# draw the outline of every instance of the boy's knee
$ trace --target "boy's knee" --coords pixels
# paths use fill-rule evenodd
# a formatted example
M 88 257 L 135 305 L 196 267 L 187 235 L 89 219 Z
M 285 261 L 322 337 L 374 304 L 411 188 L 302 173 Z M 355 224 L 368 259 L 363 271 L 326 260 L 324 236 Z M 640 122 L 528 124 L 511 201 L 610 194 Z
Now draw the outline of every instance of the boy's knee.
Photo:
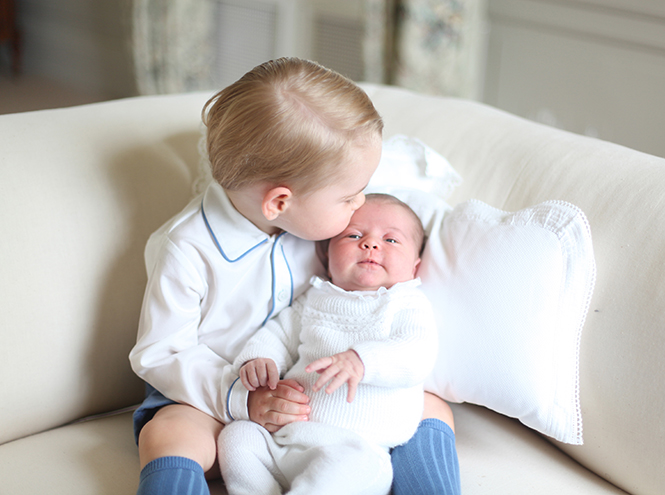
M 447 402 L 434 394 L 426 392 L 424 395 L 424 410 L 422 419 L 438 419 L 447 424 L 455 432 L 454 418 L 452 410 Z
M 214 419 L 188 406 L 175 405 L 165 407 L 158 412 L 142 429 L 139 436 L 139 454 L 142 467 L 154 460 L 161 457 L 174 456 L 185 457 L 196 461 L 207 471 L 214 465 L 216 457 L 216 440 L 222 425 Z

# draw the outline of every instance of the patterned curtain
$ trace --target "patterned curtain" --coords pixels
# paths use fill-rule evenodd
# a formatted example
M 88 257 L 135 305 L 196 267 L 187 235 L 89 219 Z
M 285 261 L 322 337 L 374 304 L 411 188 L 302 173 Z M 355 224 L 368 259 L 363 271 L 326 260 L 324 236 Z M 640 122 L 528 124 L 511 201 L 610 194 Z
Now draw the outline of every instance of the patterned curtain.
M 214 61 L 214 53 L 212 45 L 213 17 L 214 2 L 210 0 L 133 0 L 133 17 L 132 22 L 135 75 L 140 94 L 154 94 L 173 93 L 209 89 L 212 85 L 212 68 Z
M 365 61 L 365 77 L 367 81 L 393 84 L 429 94 L 438 94 L 479 99 L 482 92 L 482 66 L 484 61 L 485 9 L 487 0 L 365 0 L 366 18 L 366 30 L 364 51 Z

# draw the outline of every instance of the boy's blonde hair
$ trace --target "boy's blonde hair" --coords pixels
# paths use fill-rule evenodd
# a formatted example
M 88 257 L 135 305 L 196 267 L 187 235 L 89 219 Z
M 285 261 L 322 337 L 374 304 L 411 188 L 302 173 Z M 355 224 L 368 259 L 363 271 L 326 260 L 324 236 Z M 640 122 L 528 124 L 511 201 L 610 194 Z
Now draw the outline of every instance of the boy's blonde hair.
M 282 58 L 261 64 L 211 98 L 203 108 L 203 120 L 207 128 L 207 149 L 211 164 L 213 178 L 225 189 L 236 190 L 251 184 L 265 181 L 275 185 L 284 185 L 303 193 L 315 191 L 335 179 L 338 169 L 335 165 L 346 158 L 354 145 L 362 145 L 381 138 L 383 122 L 366 93 L 350 80 L 313 62 L 295 58 Z

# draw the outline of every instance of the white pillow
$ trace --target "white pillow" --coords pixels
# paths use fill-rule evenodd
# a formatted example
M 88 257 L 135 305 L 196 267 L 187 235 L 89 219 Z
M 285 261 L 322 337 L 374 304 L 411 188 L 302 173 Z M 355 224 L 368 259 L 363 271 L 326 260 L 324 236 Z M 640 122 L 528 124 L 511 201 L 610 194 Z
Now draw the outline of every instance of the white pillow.
M 580 209 L 568 203 L 557 201 L 547 202 L 512 213 L 501 211 L 473 199 L 452 209 L 439 200 L 429 197 L 431 210 L 424 215 L 431 228 L 429 241 L 419 270 L 424 290 L 433 303 L 439 328 L 439 355 L 435 369 L 426 384 L 426 389 L 449 401 L 474 403 L 518 419 L 527 426 L 565 443 L 582 445 L 582 421 L 579 396 L 579 353 L 580 337 L 595 282 L 595 264 L 588 221 Z M 416 199 L 416 208 L 421 208 L 426 201 L 421 192 L 417 198 L 401 195 L 407 202 Z
M 445 158 L 418 139 L 400 135 L 396 135 L 383 142 L 381 160 L 370 181 L 367 192 L 385 192 L 385 188 L 393 188 L 398 177 L 400 189 L 410 188 L 432 194 L 441 199 L 445 200 L 462 181 L 461 177 Z
M 531 428 L 565 443 L 582 445 L 582 421 L 579 394 L 579 351 L 580 337 L 595 282 L 595 264 L 589 226 L 584 213 L 576 206 L 560 201 L 550 201 L 512 213 L 502 211 L 476 200 L 467 201 L 452 208 L 439 198 L 423 191 L 387 186 L 373 190 L 394 195 L 411 206 L 421 219 L 429 238 L 418 273 L 423 283 L 422 288 L 433 303 L 439 329 L 439 354 L 434 371 L 426 383 L 426 389 L 451 402 L 468 402 L 484 406 L 520 421 Z

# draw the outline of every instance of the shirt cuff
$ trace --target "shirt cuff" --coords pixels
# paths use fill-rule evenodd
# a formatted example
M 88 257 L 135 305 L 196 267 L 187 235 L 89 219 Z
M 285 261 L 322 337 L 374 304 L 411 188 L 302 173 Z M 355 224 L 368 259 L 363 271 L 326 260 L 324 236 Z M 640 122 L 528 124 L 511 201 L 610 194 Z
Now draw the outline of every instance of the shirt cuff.
M 227 415 L 233 420 L 250 420 L 249 416 L 248 405 L 247 406 L 249 392 L 242 383 L 238 377 L 232 384 L 227 397 Z

